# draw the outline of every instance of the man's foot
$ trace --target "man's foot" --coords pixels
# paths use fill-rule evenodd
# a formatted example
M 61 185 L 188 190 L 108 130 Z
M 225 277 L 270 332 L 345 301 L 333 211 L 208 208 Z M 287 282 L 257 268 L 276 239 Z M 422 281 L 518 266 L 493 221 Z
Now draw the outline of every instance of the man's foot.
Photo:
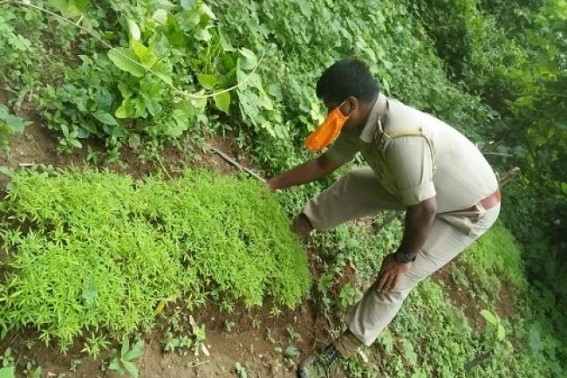
M 335 345 L 329 344 L 320 355 L 310 355 L 303 359 L 299 365 L 297 372 L 298 378 L 323 378 L 328 377 L 328 375 L 335 367 L 338 361 L 342 358 L 340 354 L 334 346 Z

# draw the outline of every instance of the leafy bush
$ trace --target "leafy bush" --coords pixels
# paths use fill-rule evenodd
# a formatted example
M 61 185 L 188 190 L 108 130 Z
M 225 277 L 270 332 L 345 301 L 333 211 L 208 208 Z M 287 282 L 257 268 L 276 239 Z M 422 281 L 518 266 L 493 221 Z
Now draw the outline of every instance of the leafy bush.
M 141 326 L 150 327 L 154 320 L 154 310 L 158 302 L 174 300 L 183 297 L 198 304 L 199 298 L 208 293 L 216 293 L 226 305 L 242 299 L 248 306 L 261 305 L 266 296 L 272 296 L 277 305 L 294 307 L 310 288 L 310 278 L 305 255 L 297 239 L 289 230 L 288 221 L 275 197 L 256 182 L 216 176 L 205 172 L 188 172 L 179 179 L 166 182 L 157 176 L 140 181 L 114 174 L 88 170 L 55 173 L 21 172 L 15 175 L 8 195 L 2 205 L 6 218 L 0 229 L 9 256 L 0 288 L 0 300 L 4 309 L 0 315 L 0 326 L 9 329 L 32 326 L 42 330 L 42 337 L 47 341 L 54 335 L 63 349 L 86 328 L 111 330 L 117 337 Z

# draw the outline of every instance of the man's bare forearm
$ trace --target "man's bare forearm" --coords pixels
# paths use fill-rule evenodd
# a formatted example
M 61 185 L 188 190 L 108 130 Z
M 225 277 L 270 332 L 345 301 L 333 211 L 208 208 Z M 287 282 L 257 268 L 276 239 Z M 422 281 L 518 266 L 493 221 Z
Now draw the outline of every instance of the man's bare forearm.
M 304 184 L 324 178 L 338 168 L 341 165 L 330 160 L 326 156 L 322 155 L 317 158 L 310 160 L 292 169 L 270 179 L 267 183 L 272 190 L 284 189 L 295 186 Z

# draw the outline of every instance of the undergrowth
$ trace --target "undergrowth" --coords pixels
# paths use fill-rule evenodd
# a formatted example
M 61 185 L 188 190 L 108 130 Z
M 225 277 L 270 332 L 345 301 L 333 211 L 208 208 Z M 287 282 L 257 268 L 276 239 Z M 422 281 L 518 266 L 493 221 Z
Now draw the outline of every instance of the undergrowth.
M 26 326 L 38 328 L 45 343 L 55 337 L 63 350 L 86 329 L 106 329 L 118 337 L 142 327 L 150 327 L 154 321 L 154 311 L 159 302 L 180 299 L 197 305 L 209 294 L 219 297 L 228 309 L 240 299 L 248 306 L 259 306 L 267 296 L 273 297 L 277 306 L 295 306 L 310 288 L 310 277 L 305 254 L 295 236 L 290 232 L 287 219 L 276 198 L 257 182 L 229 177 L 218 177 L 204 171 L 188 171 L 178 179 L 167 182 L 157 175 L 138 182 L 129 177 L 87 169 L 49 173 L 34 171 L 16 173 L 1 208 L 5 215 L 0 230 L 8 257 L 4 263 L 0 294 L 3 310 L 0 314 L 0 326 L 5 329 L 16 329 Z
M 537 303 L 531 303 L 520 250 L 510 233 L 501 223 L 497 224 L 461 254 L 450 268 L 449 278 L 454 284 L 429 278 L 420 283 L 407 299 L 399 314 L 385 331 L 381 333 L 375 346 L 365 349 L 372 362 L 363 364 L 356 355 L 343 366 L 351 377 L 375 377 L 385 373 L 392 377 L 428 377 L 543 376 L 547 377 L 560 376 L 561 368 L 557 357 L 561 348 L 538 320 L 542 315 Z M 341 306 L 345 292 L 351 292 L 353 283 L 339 279 L 348 264 L 353 266 L 357 274 L 356 288 L 359 296 L 376 280 L 382 258 L 396 247 L 401 231 L 399 222 L 395 221 L 377 234 L 368 229 L 368 222 L 361 221 L 341 226 L 331 232 L 317 235 L 313 240 L 319 247 L 326 263 L 325 269 L 318 281 L 317 287 L 327 311 L 343 313 L 349 306 Z M 514 314 L 501 318 L 496 316 L 501 313 L 500 284 L 507 281 L 514 306 Z M 470 311 L 478 311 L 477 318 L 487 310 L 503 327 L 504 335 L 498 336 L 494 325 L 488 321 L 473 325 Z M 452 300 L 454 290 L 466 292 L 475 299 L 474 303 L 457 303 Z M 333 286 L 343 281 L 343 287 L 338 289 Z M 483 355 L 487 359 L 475 364 Z M 467 314 L 463 306 L 469 307 Z

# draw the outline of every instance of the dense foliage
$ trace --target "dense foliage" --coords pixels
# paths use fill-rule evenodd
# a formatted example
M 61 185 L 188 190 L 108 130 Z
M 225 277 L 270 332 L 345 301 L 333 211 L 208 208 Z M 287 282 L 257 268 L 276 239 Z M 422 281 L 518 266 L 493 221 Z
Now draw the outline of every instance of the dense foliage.
M 305 254 L 287 226 L 287 219 L 276 198 L 256 182 L 216 176 L 203 172 L 186 172 L 182 178 L 167 182 L 156 176 L 140 182 L 126 176 L 90 171 L 69 171 L 54 174 L 34 172 L 15 175 L 2 208 L 5 218 L 0 230 L 9 257 L 6 262 L 8 269 L 0 287 L 0 328 L 11 329 L 31 326 L 42 331 L 41 338 L 45 341 L 55 338 L 63 349 L 78 335 L 89 329 L 110 331 L 118 337 L 155 322 L 154 310 L 160 302 L 182 299 L 190 307 L 202 304 L 205 298 L 213 296 L 228 310 L 240 299 L 250 306 L 260 306 L 269 295 L 277 306 L 295 306 L 310 288 L 310 277 Z

